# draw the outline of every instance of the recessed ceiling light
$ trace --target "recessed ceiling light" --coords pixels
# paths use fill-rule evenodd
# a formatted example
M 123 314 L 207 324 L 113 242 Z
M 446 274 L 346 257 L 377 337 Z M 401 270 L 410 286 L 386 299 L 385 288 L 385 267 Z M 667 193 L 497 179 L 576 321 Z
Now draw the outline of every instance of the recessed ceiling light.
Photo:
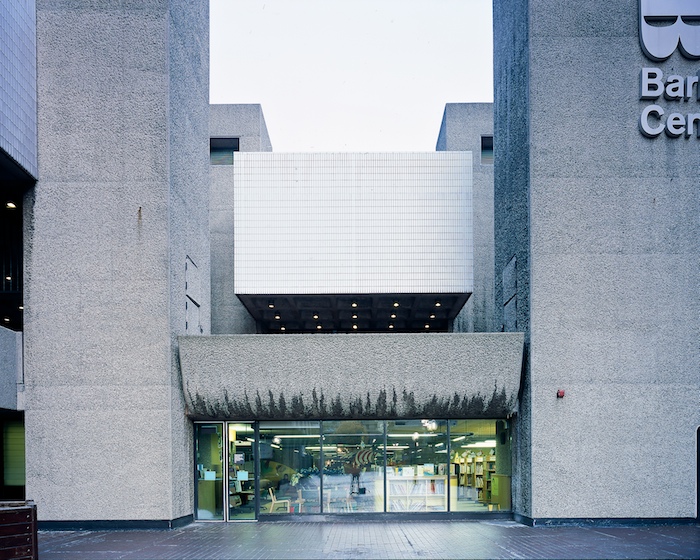
M 286 327 L 285 325 L 281 325 L 280 328 L 281 331 L 286 331 Z
M 319 318 L 319 317 L 318 313 L 314 313 L 313 315 L 313 319 L 316 320 L 320 319 Z
M 357 330 L 358 329 L 358 325 L 357 324 L 353 324 L 352 326 L 353 330 Z
M 430 327 L 430 325 L 426 323 L 425 325 L 425 329 L 429 329 Z
M 391 322 L 388 326 L 389 329 L 393 329 L 394 328 L 394 324 L 392 323 Z
M 11 209 L 16 209 L 16 204 L 12 201 L 7 201 L 6 206 L 6 208 Z
M 275 305 L 273 300 L 269 300 L 268 304 L 268 308 L 272 309 L 276 306 Z
M 358 306 L 357 302 L 354 301 L 351 303 L 351 307 L 356 308 Z
M 4 322 L 8 323 L 10 322 L 10 318 L 8 317 L 4 317 Z
M 274 319 L 279 320 L 281 319 L 281 316 L 279 312 L 276 312 L 274 315 Z
M 398 301 L 394 301 L 393 303 L 393 307 L 397 308 L 399 307 L 399 303 Z
M 5 280 L 10 281 L 12 280 L 12 277 L 8 275 L 8 276 L 5 277 Z
M 358 316 L 355 312 L 352 316 L 352 319 L 358 319 Z
M 393 312 L 390 316 L 391 319 L 394 319 L 398 316 L 394 313 Z
M 317 324 L 316 327 L 317 330 L 321 330 L 322 329 L 322 325 L 321 324 Z
M 22 305 L 21 305 L 17 308 L 20 310 L 24 310 L 24 306 Z
M 435 303 L 435 307 L 440 307 L 441 305 L 441 304 L 440 300 L 436 300 Z
M 431 319 L 435 319 L 436 317 L 437 316 L 433 313 L 434 314 L 430 314 L 429 318 Z

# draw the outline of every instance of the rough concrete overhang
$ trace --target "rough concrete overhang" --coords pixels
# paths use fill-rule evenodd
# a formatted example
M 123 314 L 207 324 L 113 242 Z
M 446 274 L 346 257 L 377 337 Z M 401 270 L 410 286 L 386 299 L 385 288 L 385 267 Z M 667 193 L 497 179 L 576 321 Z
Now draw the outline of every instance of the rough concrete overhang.
M 436 333 L 428 334 L 231 335 L 182 337 L 178 340 L 184 392 L 190 417 L 205 419 L 395 418 L 486 418 L 505 417 L 515 410 L 520 381 L 524 338 L 523 333 L 489 333 L 467 334 Z

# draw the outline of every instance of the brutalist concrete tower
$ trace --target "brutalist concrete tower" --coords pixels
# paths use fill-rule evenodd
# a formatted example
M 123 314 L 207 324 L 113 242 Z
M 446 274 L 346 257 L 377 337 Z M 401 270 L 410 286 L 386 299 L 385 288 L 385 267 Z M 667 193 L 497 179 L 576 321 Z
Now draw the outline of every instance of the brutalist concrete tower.
M 63 0 L 37 0 L 39 181 L 26 200 L 29 219 L 25 225 L 26 283 L 25 340 L 27 471 L 27 497 L 40 503 L 39 516 L 42 521 L 111 520 L 145 520 L 168 523 L 192 514 L 191 427 L 186 418 L 176 359 L 177 335 L 209 332 L 208 167 L 208 2 L 204 0 L 156 0 L 79 2 Z
M 526 369 L 518 418 L 513 490 L 516 518 L 535 521 L 607 518 L 695 519 L 697 515 L 697 433 L 700 422 L 700 348 L 697 341 L 700 330 L 700 198 L 697 193 L 700 163 L 700 99 L 698 88 L 700 28 L 692 23 L 700 16 L 700 3 L 636 0 L 563 3 L 550 0 L 495 1 L 494 6 L 495 101 L 495 300 L 505 329 L 526 332 Z

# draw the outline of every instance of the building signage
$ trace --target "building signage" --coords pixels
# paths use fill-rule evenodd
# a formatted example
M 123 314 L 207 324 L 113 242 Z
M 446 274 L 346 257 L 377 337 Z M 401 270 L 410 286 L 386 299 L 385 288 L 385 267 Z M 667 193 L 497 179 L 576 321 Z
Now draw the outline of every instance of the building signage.
M 652 101 L 641 113 L 639 124 L 642 134 L 650 138 L 655 138 L 664 133 L 670 138 L 687 137 L 700 138 L 700 74 L 685 76 L 676 74 L 659 66 L 643 67 L 640 74 L 640 99 Z M 693 60 L 700 60 L 700 0 L 640 0 L 639 14 L 641 47 L 647 57 L 656 63 L 664 62 L 678 50 L 686 58 Z M 683 103 L 690 109 L 679 112 L 675 106 L 669 107 L 665 102 L 670 102 L 676 105 Z

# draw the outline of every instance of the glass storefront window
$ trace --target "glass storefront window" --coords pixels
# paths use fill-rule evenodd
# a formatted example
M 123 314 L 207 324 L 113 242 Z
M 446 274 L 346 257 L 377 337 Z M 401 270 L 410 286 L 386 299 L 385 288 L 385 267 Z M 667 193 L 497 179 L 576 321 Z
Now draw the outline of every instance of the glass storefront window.
M 384 421 L 370 421 L 350 420 L 348 421 L 323 421 L 323 438 L 324 464 L 323 475 L 324 513 L 384 512 Z
M 259 460 L 260 490 L 260 514 L 310 513 L 321 513 L 320 458 L 320 422 L 301 422 L 261 422 L 259 426 L 259 442 L 260 456 Z
M 387 512 L 424 512 L 447 511 L 448 450 L 447 445 L 447 422 L 443 420 L 406 420 L 387 422 L 386 472 L 387 500 Z
M 254 520 L 259 515 L 380 513 L 385 512 L 471 512 L 506 511 L 511 510 L 511 447 L 509 422 L 501 419 L 457 420 L 422 419 L 417 420 L 272 421 L 264 422 L 195 422 L 196 482 L 196 520 Z
M 451 501 L 451 511 L 474 512 L 511 510 L 510 490 L 511 486 L 511 454 L 508 422 L 504 420 L 452 420 L 450 434 L 451 452 Z
M 195 516 L 197 520 L 224 520 L 223 481 L 223 423 L 204 423 L 195 425 L 196 488 L 196 501 Z

